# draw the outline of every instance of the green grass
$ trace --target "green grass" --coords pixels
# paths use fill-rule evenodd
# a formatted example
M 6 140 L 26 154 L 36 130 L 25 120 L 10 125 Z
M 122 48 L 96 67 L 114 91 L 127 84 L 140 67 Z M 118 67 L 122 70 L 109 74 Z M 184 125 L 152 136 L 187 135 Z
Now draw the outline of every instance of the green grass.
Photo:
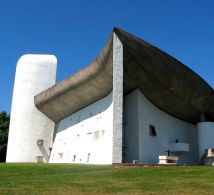
M 15 195 L 13 194 L 34 195 L 51 195 L 80 194 L 159 194 L 214 194 L 214 167 L 204 167 L 194 166 L 190 167 L 186 166 L 182 167 L 135 167 L 120 167 L 106 166 L 84 165 L 58 164 L 8 164 L 2 163 L 0 166 L 0 195 L 8 194 Z

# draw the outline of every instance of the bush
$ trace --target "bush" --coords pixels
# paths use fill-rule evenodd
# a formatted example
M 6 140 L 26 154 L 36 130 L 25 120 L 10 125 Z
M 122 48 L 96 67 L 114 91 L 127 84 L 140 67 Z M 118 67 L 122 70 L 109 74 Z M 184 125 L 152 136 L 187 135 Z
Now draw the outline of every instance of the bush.
M 9 124 L 10 120 L 10 116 L 4 111 L 3 111 L 1 112 L 0 113 L 0 162 L 5 162 L 6 158 L 7 144 L 8 138 Z

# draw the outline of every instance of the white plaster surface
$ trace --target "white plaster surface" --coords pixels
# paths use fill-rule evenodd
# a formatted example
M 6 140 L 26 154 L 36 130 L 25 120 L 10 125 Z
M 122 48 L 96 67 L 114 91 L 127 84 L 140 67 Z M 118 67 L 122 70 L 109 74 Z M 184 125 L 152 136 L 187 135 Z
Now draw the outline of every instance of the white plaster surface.
M 125 114 L 125 143 L 127 143 L 125 153 L 126 153 L 125 160 L 128 162 L 132 162 L 133 158 L 138 159 L 140 163 L 158 163 L 158 156 L 167 155 L 166 151 L 169 150 L 169 143 L 175 143 L 175 139 L 182 143 L 189 143 L 189 152 L 181 153 L 170 153 L 170 155 L 177 156 L 179 157 L 178 164 L 198 164 L 198 152 L 197 129 L 195 125 L 194 125 L 176 118 L 162 111 L 156 107 L 137 89 L 125 97 L 125 106 L 124 110 Z M 149 133 L 149 125 L 153 125 L 155 128 L 157 136 L 151 136 Z M 140 149 L 136 150 L 137 146 Z
M 90 105 L 74 113 L 59 122 L 52 150 L 50 159 L 49 163 L 77 163 L 100 164 L 112 164 L 112 145 L 113 123 L 113 114 L 112 95 L 112 91 L 109 95 Z
M 123 141 L 123 153 L 125 153 L 125 154 L 124 158 L 125 162 L 131 162 L 134 160 L 138 160 L 139 162 L 139 129 L 138 110 L 138 106 L 139 102 L 138 100 L 138 96 L 136 93 L 132 93 L 124 97 L 124 122 Z
M 214 148 L 214 122 L 201 122 L 197 124 L 198 132 L 198 144 L 199 154 L 199 158 L 201 158 L 205 151 L 205 149 Z
M 189 152 L 189 144 L 187 143 L 170 143 L 168 147 L 170 151 L 179 153 L 182 152 Z
M 112 162 L 115 163 L 122 163 L 122 146 L 123 116 L 123 47 L 122 43 L 119 39 L 115 33 L 114 32 L 113 39 L 113 148 L 112 152 L 113 154 L 113 158 Z
M 37 162 L 36 156 L 44 156 L 44 162 L 48 161 L 49 152 L 49 148 L 51 144 L 52 140 L 52 136 L 54 125 L 54 123 L 41 113 L 37 109 L 34 104 L 34 96 L 46 89 L 55 84 L 57 60 L 55 56 L 51 55 L 43 55 L 27 54 L 20 58 L 17 64 L 12 103 L 11 115 L 8 144 L 7 155 L 6 162 Z M 39 147 L 37 145 L 37 140 L 42 138 L 44 142 L 43 146 Z

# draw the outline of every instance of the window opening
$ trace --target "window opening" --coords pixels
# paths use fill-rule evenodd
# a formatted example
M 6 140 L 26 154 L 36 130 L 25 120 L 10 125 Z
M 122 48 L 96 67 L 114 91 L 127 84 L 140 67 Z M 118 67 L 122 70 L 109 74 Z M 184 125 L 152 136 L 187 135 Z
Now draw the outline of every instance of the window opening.
M 99 136 L 99 131 L 95 131 L 93 136 L 93 140 L 98 140 Z
M 87 158 L 87 164 L 89 162 L 90 154 L 89 152 Z
M 105 133 L 105 130 L 101 130 L 100 135 L 101 138 L 103 138 Z
M 149 132 L 150 136 L 157 136 L 155 126 L 151 125 L 149 125 Z
M 77 155 L 73 155 L 73 160 L 71 161 L 75 162 L 76 156 Z

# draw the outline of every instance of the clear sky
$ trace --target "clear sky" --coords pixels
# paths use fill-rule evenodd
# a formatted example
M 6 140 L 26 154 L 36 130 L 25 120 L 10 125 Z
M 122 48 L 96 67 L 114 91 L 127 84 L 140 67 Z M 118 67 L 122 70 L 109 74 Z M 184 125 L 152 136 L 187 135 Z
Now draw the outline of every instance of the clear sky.
M 4 0 L 0 0 L 0 111 L 4 110 L 10 113 L 16 64 L 21 55 L 29 53 L 54 54 L 58 60 L 57 83 L 61 80 L 80 69 L 96 58 L 108 39 L 113 26 L 121 28 L 149 42 L 173 56 L 185 64 L 197 73 L 213 87 L 214 87 L 214 13 L 214 0 L 106 0 Z

